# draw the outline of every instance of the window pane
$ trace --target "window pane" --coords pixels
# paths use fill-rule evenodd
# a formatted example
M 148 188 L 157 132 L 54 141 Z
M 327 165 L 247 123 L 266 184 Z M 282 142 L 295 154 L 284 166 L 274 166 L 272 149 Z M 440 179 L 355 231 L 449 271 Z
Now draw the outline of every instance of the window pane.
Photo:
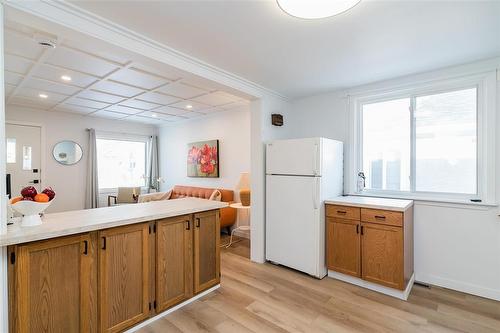
M 31 170 L 32 168 L 32 147 L 30 146 L 23 146 L 23 170 Z
M 463 90 L 425 96 L 416 98 L 415 120 L 416 124 L 416 191 L 473 194 L 477 193 L 476 171 L 477 141 L 477 88 Z
M 362 112 L 363 122 L 362 136 L 363 134 L 363 168 L 366 178 L 366 187 L 370 189 L 410 191 L 410 185 L 410 99 L 408 98 L 363 105 Z
M 146 142 L 124 141 L 105 139 L 97 139 L 97 153 L 98 175 L 99 188 L 111 188 L 131 186 L 145 186 L 145 178 Z
M 6 154 L 7 152 L 6 161 L 8 163 L 16 163 L 16 139 L 14 138 L 7 138 L 6 143 Z

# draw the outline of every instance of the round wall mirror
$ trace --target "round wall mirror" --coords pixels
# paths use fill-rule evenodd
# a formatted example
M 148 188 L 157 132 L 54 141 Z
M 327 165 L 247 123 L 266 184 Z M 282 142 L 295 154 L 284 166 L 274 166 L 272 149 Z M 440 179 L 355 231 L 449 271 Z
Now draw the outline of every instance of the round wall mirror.
M 57 143 L 53 149 L 53 156 L 56 161 L 64 165 L 72 165 L 78 163 L 82 157 L 83 154 L 81 146 L 77 143 L 69 140 L 65 140 Z

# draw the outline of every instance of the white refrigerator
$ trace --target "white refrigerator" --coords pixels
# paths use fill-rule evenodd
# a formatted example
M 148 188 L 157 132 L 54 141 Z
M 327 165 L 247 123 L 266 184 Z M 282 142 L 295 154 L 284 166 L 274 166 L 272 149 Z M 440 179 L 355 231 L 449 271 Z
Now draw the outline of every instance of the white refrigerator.
M 318 278 L 323 278 L 327 273 L 325 258 L 325 222 L 324 199 L 343 195 L 343 142 L 322 138 L 308 138 L 304 139 L 278 140 L 266 143 L 266 260 L 301 271 Z

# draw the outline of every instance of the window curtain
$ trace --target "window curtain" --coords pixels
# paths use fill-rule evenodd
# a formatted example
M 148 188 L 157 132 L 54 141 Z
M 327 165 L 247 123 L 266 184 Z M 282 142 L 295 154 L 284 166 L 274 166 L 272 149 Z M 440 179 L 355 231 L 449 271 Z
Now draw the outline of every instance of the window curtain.
M 159 191 L 159 170 L 158 147 L 158 141 L 157 136 L 151 136 L 149 142 L 148 146 L 147 167 L 147 180 L 148 194 L 152 190 Z
M 89 142 L 88 149 L 87 172 L 86 194 L 85 203 L 85 209 L 96 208 L 99 206 L 99 193 L 98 178 L 97 159 L 96 134 L 95 129 L 89 129 Z

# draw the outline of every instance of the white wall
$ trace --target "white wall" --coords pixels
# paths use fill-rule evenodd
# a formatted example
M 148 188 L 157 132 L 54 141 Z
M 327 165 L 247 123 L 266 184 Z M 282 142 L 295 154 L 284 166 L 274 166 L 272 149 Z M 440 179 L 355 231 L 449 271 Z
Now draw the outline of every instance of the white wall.
M 26 122 L 43 125 L 46 140 L 43 154 L 46 162 L 45 170 L 41 170 L 45 178 L 45 183 L 41 187 L 52 186 L 56 193 L 56 199 L 46 212 L 53 212 L 84 209 L 87 159 L 88 147 L 88 133 L 85 128 L 93 128 L 104 131 L 133 134 L 152 135 L 157 133 L 157 127 L 137 123 L 104 119 L 95 117 L 87 117 L 75 114 L 37 110 L 15 106 L 6 106 L 6 121 L 15 121 Z M 60 164 L 53 159 L 52 150 L 55 144 L 62 140 L 71 140 L 77 142 L 82 147 L 83 157 L 77 164 L 69 166 Z M 103 195 L 100 202 L 104 204 L 106 200 Z
M 500 300 L 500 219 L 497 215 L 500 210 L 496 207 L 482 207 L 436 203 L 416 202 L 414 214 L 415 222 L 415 269 L 417 281 L 428 283 Z M 343 141 L 345 142 L 345 159 L 349 158 L 349 118 L 346 92 L 332 92 L 295 101 L 292 105 L 292 111 L 288 117 L 290 127 L 290 137 L 303 137 L 322 136 Z M 491 63 L 475 64 L 445 70 L 450 76 L 490 66 Z M 497 115 L 500 107 L 500 85 L 497 83 Z M 500 176 L 499 156 L 497 155 L 496 174 Z M 500 194 L 499 177 L 496 178 L 497 198 Z M 411 83 L 413 77 L 406 77 L 400 82 Z M 496 135 L 497 151 L 500 146 L 500 136 Z M 499 117 L 497 116 L 497 131 L 500 131 Z M 370 85 L 375 89 L 385 83 Z M 430 77 L 439 72 L 425 74 Z M 500 68 L 500 62 L 495 62 Z M 392 82 L 396 84 L 399 79 Z M 439 75 L 444 74 L 440 70 Z
M 160 176 L 165 179 L 165 183 L 161 184 L 161 189 L 165 191 L 170 189 L 175 185 L 190 185 L 203 187 L 228 189 L 235 191 L 235 201 L 240 201 L 237 188 L 241 172 L 250 172 L 250 108 L 246 106 L 231 111 L 219 113 L 214 115 L 191 120 L 178 124 L 160 127 L 159 136 Z M 188 143 L 214 139 L 219 139 L 219 178 L 199 178 L 187 177 L 187 147 Z M 240 225 L 248 225 L 248 216 L 243 212 L 239 212 L 238 217 Z

